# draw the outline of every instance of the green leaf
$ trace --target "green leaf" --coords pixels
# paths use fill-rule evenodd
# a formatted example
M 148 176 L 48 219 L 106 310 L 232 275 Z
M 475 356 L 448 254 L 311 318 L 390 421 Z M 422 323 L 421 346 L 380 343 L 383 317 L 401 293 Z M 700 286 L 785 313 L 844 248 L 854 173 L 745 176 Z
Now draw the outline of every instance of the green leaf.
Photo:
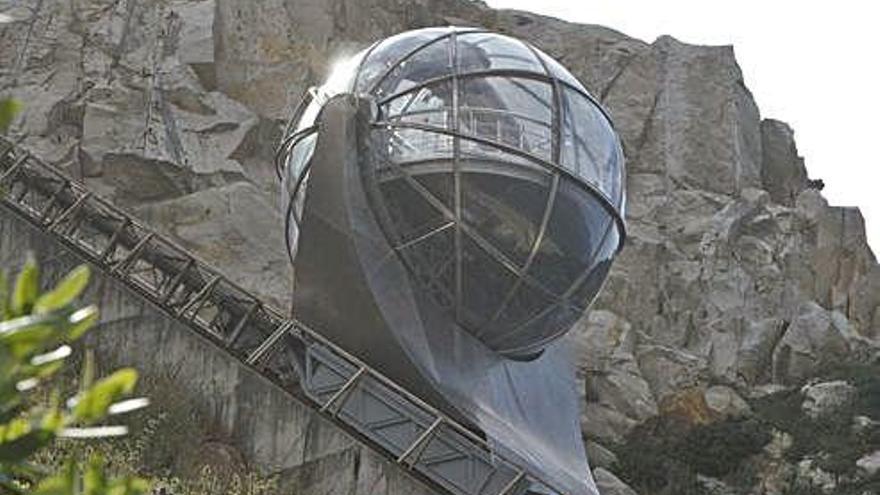
M 31 493 L 31 495 L 71 495 L 76 493 L 76 466 L 71 460 L 56 475 L 41 481 Z
M 109 376 L 98 381 L 91 387 L 79 394 L 73 413 L 76 419 L 85 423 L 93 423 L 105 417 L 110 406 L 119 399 L 133 391 L 138 377 L 137 372 L 131 368 L 127 368 L 116 371 Z
M 16 383 L 20 383 L 23 381 L 34 380 L 38 382 L 38 383 L 52 376 L 62 369 L 65 363 L 65 359 L 60 359 L 55 361 L 37 365 L 39 366 L 29 365 L 25 365 L 21 367 L 20 377 L 25 377 Z
M 5 321 L 0 321 L 0 340 L 9 336 L 20 330 L 35 326 L 47 324 L 56 324 L 61 322 L 65 319 L 69 319 L 68 315 L 61 315 L 57 314 L 39 315 L 26 315 L 8 319 Z
M 63 413 L 56 407 L 52 407 L 43 417 L 41 421 L 40 426 L 43 430 L 51 432 L 56 435 L 64 426 L 65 419 Z
M 79 388 L 80 393 L 83 393 L 91 387 L 95 381 L 96 367 L 96 360 L 94 350 L 95 349 L 87 348 L 84 353 Z
M 0 100 L 0 132 L 5 133 L 18 113 L 20 113 L 22 106 L 18 100 L 8 98 Z
M 75 341 L 84 335 L 88 330 L 92 328 L 99 318 L 99 312 L 97 307 L 93 305 L 78 310 L 71 314 L 68 319 L 67 340 L 69 342 Z
M 30 433 L 32 429 L 29 421 L 24 418 L 18 418 L 6 423 L 0 425 L 0 444 L 13 441 Z
M 61 342 L 72 342 L 78 339 L 95 324 L 99 317 L 97 307 L 90 306 L 73 312 L 65 311 L 56 311 L 52 313 L 44 314 L 23 316 L 0 323 L 0 343 L 18 359 L 23 359 L 33 354 L 47 349 Z
M 45 466 L 35 464 L 34 462 L 25 461 L 12 466 L 7 466 L 9 469 L 9 478 L 21 480 L 27 480 L 32 483 L 51 474 L 46 468 Z M 1 489 L 0 493 L 3 493 Z
M 29 314 L 33 305 L 37 298 L 39 290 L 39 270 L 37 265 L 33 258 L 29 257 L 22 270 L 18 275 L 15 288 L 12 297 L 11 307 L 13 315 L 18 316 Z
M 103 461 L 99 456 L 93 456 L 90 460 L 83 476 L 83 495 L 102 495 L 106 493 L 106 477 L 104 472 Z
M 53 326 L 41 324 L 26 325 L 6 333 L 0 334 L 0 341 L 8 348 L 15 359 L 24 360 L 29 356 L 46 348 L 57 340 L 57 331 Z
M 54 436 L 49 432 L 38 428 L 34 428 L 29 421 L 23 418 L 19 418 L 0 426 L 0 463 L 15 463 L 23 461 L 29 456 L 47 444 Z
M 140 495 L 150 491 L 150 484 L 143 479 L 131 477 L 120 478 L 122 479 L 113 480 L 106 495 Z
M 40 430 L 35 430 L 12 441 L 0 444 L 0 463 L 15 463 L 23 461 L 40 449 L 47 445 L 53 439 L 52 435 Z
M 34 305 L 34 313 L 45 313 L 68 306 L 75 299 L 81 294 L 88 284 L 90 276 L 90 269 L 85 265 L 80 265 L 67 274 L 56 286 L 55 288 L 39 297 Z

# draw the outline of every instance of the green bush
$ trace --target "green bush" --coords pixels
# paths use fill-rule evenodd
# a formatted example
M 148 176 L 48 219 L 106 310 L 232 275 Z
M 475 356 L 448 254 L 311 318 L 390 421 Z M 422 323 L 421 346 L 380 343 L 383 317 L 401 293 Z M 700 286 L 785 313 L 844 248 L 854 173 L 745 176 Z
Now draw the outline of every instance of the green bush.
M 704 489 L 698 481 L 699 475 L 725 479 L 732 478 L 736 487 L 749 485 L 755 474 L 750 472 L 747 460 L 752 456 L 761 452 L 771 438 L 769 427 L 765 422 L 755 419 L 730 419 L 703 425 L 693 425 L 685 424 L 675 418 L 661 416 L 636 427 L 628 436 L 626 442 L 617 449 L 618 464 L 613 471 L 620 474 L 624 481 L 641 493 L 688 495 L 703 495 Z
M 686 464 L 693 467 L 696 472 L 713 477 L 723 477 L 739 468 L 742 462 L 751 456 L 762 452 L 763 448 L 771 439 L 770 428 L 762 422 L 754 419 L 738 419 L 714 423 L 696 428 L 684 437 L 676 448 L 677 457 Z
M 79 390 L 66 399 L 50 380 L 61 371 L 72 352 L 71 345 L 82 337 L 98 320 L 98 310 L 95 306 L 77 307 L 76 300 L 88 284 L 90 273 L 85 265 L 71 271 L 53 289 L 41 293 L 39 270 L 34 260 L 29 260 L 21 270 L 11 291 L 4 276 L 0 274 L 0 406 L 0 491 L 12 494 L 57 495 L 138 495 L 149 490 L 146 481 L 130 476 L 110 477 L 100 456 L 94 456 L 85 462 L 74 458 L 67 459 L 58 471 L 53 473 L 33 461 L 35 455 L 60 438 L 89 439 L 124 435 L 128 430 L 123 426 L 106 423 L 108 417 L 142 408 L 147 402 L 141 398 L 122 400 L 133 392 L 138 376 L 134 369 L 121 369 L 102 379 L 94 380 L 93 364 L 86 360 Z M 46 387 L 50 390 L 47 401 L 33 401 L 33 394 Z

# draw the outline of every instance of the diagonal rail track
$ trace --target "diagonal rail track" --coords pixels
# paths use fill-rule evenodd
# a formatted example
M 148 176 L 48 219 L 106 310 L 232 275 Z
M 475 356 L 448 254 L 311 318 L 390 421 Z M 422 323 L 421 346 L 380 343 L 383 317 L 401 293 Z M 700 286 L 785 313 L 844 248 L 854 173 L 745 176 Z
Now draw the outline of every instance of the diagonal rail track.
M 454 495 L 522 495 L 530 488 L 542 487 L 546 492 L 551 486 L 495 450 L 482 438 L 434 408 L 311 329 L 260 300 L 187 251 L 64 174 L 61 170 L 38 159 L 13 141 L 0 136 L 0 205 L 55 238 L 71 251 L 227 352 L 243 365 L 254 369 L 290 394 L 304 399 L 322 414 L 439 492 Z

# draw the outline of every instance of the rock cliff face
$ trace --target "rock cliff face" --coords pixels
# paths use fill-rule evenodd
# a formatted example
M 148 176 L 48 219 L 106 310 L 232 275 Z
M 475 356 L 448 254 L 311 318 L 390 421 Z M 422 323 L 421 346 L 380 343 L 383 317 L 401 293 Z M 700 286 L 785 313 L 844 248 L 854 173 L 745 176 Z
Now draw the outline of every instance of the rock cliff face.
M 13 131 L 35 152 L 161 229 L 247 286 L 284 306 L 292 277 L 280 233 L 272 155 L 281 127 L 305 88 L 320 81 L 336 56 L 356 51 L 376 39 L 410 28 L 450 23 L 480 25 L 529 40 L 568 66 L 609 110 L 622 137 L 628 165 L 628 242 L 592 312 L 572 332 L 584 397 L 583 432 L 603 493 L 831 493 L 877 493 L 879 384 L 874 377 L 880 330 L 880 268 L 867 243 L 859 210 L 829 206 L 809 179 L 787 124 L 762 118 L 729 47 L 691 46 L 665 36 L 649 44 L 599 26 L 579 25 L 517 11 L 493 11 L 480 3 L 463 0 L 152 0 L 0 0 L 0 9 L 19 20 L 0 29 L 0 93 L 21 98 L 27 107 Z M 810 427 L 837 433 L 810 441 Z M 820 411 L 829 404 L 839 407 L 830 419 Z M 835 438 L 851 441 L 849 450 L 834 443 Z

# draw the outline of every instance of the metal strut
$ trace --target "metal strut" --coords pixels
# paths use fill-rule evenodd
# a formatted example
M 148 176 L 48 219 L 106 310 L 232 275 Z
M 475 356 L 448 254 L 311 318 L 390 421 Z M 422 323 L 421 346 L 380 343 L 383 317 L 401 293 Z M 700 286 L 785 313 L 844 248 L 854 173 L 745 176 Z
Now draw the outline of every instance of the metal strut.
M 215 276 L 207 282 L 198 293 L 195 294 L 177 313 L 182 317 L 191 309 L 195 308 L 191 313 L 190 318 L 194 318 L 201 309 L 204 303 L 208 298 L 208 297 L 220 281 L 220 276 Z
M 293 322 L 285 322 L 280 326 L 246 358 L 246 363 L 250 365 L 256 365 L 289 330 L 293 326 Z
M 50 198 L 48 202 L 43 208 L 40 213 L 40 220 L 45 222 L 50 211 L 54 207 L 62 193 L 69 187 L 69 181 L 65 180 L 60 186 L 57 190 Z
M 321 408 L 321 412 L 329 412 L 335 416 L 344 404 L 347 398 L 358 383 L 367 372 L 368 372 L 366 367 L 361 367 Z
M 444 421 L 442 417 L 438 417 L 430 427 L 425 430 L 407 450 L 397 458 L 397 463 L 404 464 L 411 468 L 421 455 L 424 450 L 438 428 L 442 425 Z M 415 457 L 411 461 L 409 457 Z
M 249 320 L 256 312 L 260 305 L 259 301 L 254 301 L 250 307 L 240 320 L 228 337 L 226 341 L 226 346 L 232 346 L 244 330 Z
M 53 231 L 56 228 L 62 223 L 76 214 L 91 196 L 92 192 L 87 192 L 79 197 L 74 203 L 55 218 L 46 228 Z
M 28 159 L 31 156 L 27 153 L 24 153 L 15 163 L 0 176 L 0 186 L 9 178 L 13 176 L 13 174 L 17 173 Z
M 150 232 L 139 241 L 131 251 L 110 270 L 111 274 L 127 274 L 135 260 L 141 253 L 149 241 L 154 237 L 154 233 Z

